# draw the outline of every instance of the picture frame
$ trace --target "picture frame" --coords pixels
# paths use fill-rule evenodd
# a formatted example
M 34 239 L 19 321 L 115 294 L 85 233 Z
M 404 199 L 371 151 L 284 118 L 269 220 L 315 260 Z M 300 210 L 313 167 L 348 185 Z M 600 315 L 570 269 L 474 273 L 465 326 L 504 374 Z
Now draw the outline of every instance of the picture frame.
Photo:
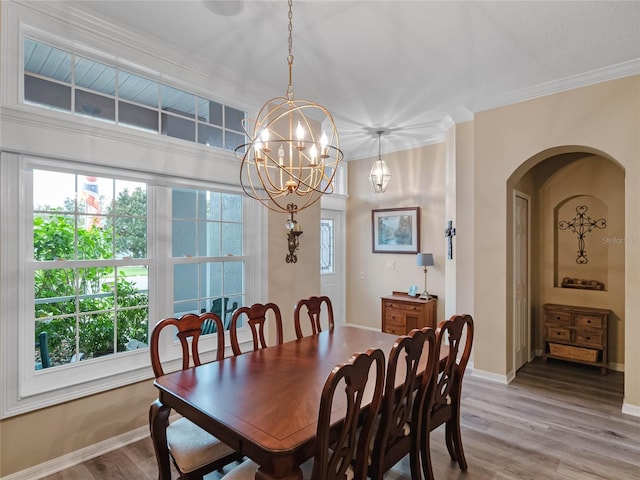
M 388 253 L 417 254 L 420 250 L 420 207 L 408 207 L 404 208 L 376 209 L 372 210 L 372 253 Z

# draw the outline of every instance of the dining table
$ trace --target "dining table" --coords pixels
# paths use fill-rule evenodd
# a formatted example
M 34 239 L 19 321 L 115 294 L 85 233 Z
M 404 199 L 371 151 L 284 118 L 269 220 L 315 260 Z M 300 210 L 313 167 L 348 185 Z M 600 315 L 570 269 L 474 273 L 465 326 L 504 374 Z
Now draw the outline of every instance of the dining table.
M 322 389 L 329 374 L 337 364 L 348 362 L 354 353 L 380 348 L 387 357 L 398 335 L 350 326 L 336 326 L 334 329 L 281 344 L 164 375 L 156 379 L 154 383 L 159 392 L 158 400 L 167 412 L 172 409 L 260 465 L 255 479 L 270 480 L 300 480 L 302 476 L 299 466 L 313 456 L 318 414 Z M 167 413 L 150 423 L 153 441 L 167 441 L 161 429 L 166 429 Z M 332 423 L 338 425 L 344 416 L 345 403 L 337 402 L 332 413 Z M 161 468 L 159 480 L 170 480 L 170 471 Z M 371 401 L 364 398 L 364 408 Z

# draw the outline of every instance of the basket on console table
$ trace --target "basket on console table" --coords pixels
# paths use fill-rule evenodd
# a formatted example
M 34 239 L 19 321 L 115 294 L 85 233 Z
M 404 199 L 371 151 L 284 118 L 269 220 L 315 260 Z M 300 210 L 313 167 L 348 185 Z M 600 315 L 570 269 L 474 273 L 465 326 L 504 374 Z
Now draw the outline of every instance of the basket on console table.
M 577 360 L 589 362 L 597 362 L 598 350 L 584 348 L 561 344 L 549 343 L 550 354 L 557 357 L 561 357 L 573 360 Z

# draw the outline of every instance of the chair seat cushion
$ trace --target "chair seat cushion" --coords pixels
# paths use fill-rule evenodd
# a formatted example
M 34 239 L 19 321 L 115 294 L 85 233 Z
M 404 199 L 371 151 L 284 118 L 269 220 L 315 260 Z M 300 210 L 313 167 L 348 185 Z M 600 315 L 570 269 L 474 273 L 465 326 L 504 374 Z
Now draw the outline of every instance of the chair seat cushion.
M 223 476 L 221 480 L 254 480 L 257 471 L 259 467 L 256 463 L 249 459 L 247 459 L 239 465 L 235 467 Z
M 169 425 L 167 429 L 167 441 L 169 450 L 177 465 L 183 473 L 188 473 L 234 452 L 232 448 L 185 418 L 180 418 Z

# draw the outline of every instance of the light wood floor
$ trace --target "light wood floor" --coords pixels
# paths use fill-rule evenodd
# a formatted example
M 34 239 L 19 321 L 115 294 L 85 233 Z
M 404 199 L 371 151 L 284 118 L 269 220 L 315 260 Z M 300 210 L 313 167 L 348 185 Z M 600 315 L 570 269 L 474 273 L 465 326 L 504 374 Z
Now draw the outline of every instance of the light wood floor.
M 469 469 L 463 473 L 449 459 L 444 442 L 444 427 L 432 433 L 432 458 L 435 478 L 441 480 L 500 480 L 523 479 L 558 480 L 640 480 L 640 418 L 621 414 L 624 375 L 616 371 L 601 377 L 599 369 L 562 362 L 548 362 L 534 361 L 521 369 L 512 383 L 507 386 L 467 376 L 463 384 L 462 421 L 462 437 Z M 155 460 L 150 440 L 146 439 L 45 478 L 48 480 L 67 480 L 124 479 L 153 480 L 157 478 Z M 405 459 L 386 475 L 389 480 L 410 480 L 408 463 Z M 216 480 L 219 474 L 211 474 L 206 480 Z

